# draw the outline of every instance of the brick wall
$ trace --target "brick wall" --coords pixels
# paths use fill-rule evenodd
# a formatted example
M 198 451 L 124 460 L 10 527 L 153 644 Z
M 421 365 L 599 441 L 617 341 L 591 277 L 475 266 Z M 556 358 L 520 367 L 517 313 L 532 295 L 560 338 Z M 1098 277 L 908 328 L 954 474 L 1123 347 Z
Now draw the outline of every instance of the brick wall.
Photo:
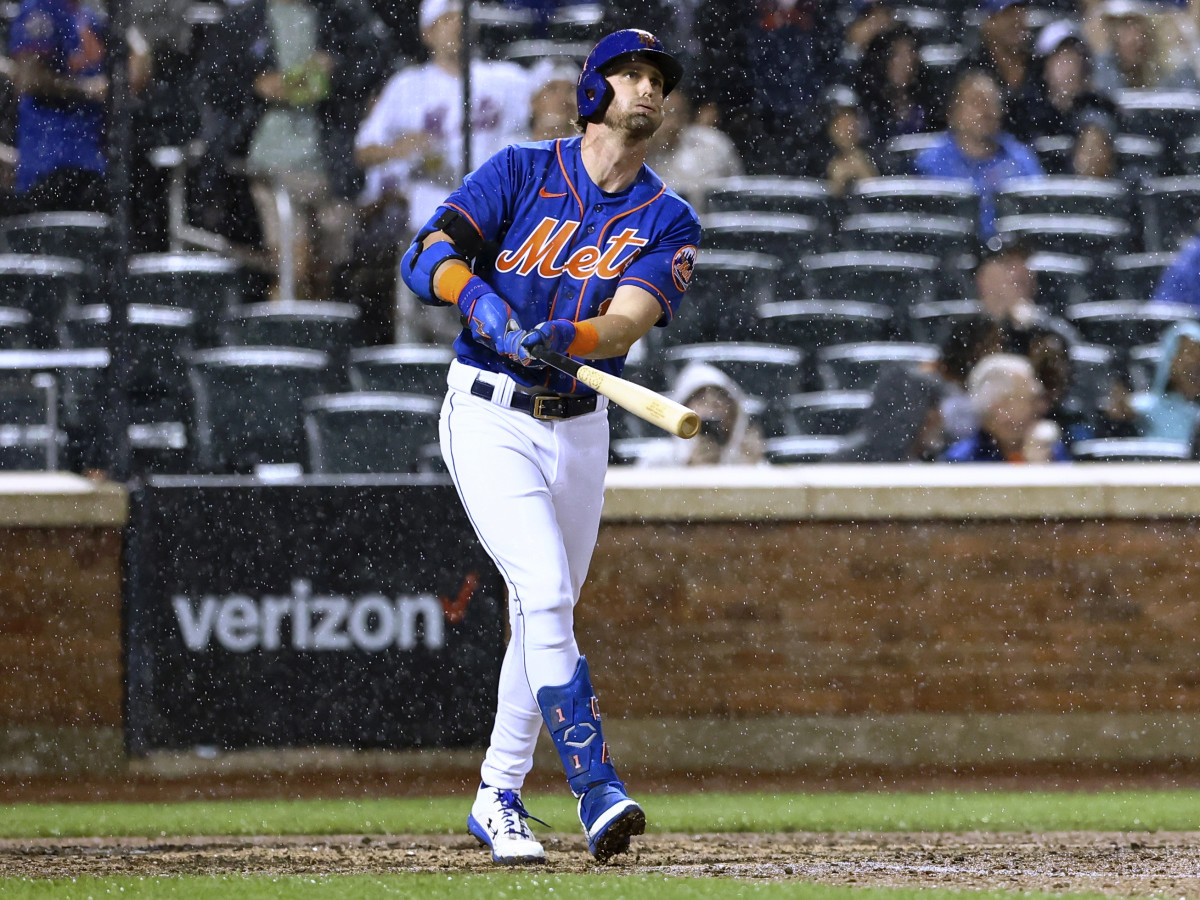
M 633 718 L 827 714 L 1066 712 L 1200 712 L 1200 524 L 1190 519 L 1034 521 L 789 522 L 665 524 L 605 523 L 577 615 L 581 649 L 588 654 L 606 707 Z

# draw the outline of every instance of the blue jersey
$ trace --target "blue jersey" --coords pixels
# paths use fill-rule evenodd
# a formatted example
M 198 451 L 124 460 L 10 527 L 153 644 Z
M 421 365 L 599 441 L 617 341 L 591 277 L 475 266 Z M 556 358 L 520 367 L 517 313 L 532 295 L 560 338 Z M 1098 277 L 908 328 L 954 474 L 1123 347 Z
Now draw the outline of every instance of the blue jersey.
M 486 161 L 445 201 L 422 231 L 433 230 L 433 223 L 446 206 L 459 212 L 475 226 L 486 246 L 473 269 L 509 303 L 521 328 L 530 328 L 556 317 L 578 322 L 603 314 L 619 285 L 634 284 L 656 297 L 663 311 L 657 325 L 668 324 L 690 283 L 701 230 L 696 212 L 645 165 L 631 186 L 613 195 L 600 190 L 586 173 L 580 153 L 581 138 L 513 144 Z M 464 329 L 454 343 L 459 360 L 481 369 L 508 373 L 525 386 L 544 386 L 561 393 L 593 393 L 588 388 L 551 368 L 528 368 L 512 362 L 479 343 Z M 601 370 L 620 375 L 625 357 L 586 361 Z
M 105 166 L 103 144 L 104 110 L 102 104 L 88 101 L 54 100 L 23 95 L 18 102 L 16 140 L 18 155 L 17 190 L 24 193 L 46 175 L 63 168 L 77 168 L 103 173 Z M 102 75 L 104 59 L 103 23 L 96 12 L 72 0 L 24 0 L 11 26 L 9 54 L 14 57 L 23 54 L 34 54 L 56 73 L 78 77 Z

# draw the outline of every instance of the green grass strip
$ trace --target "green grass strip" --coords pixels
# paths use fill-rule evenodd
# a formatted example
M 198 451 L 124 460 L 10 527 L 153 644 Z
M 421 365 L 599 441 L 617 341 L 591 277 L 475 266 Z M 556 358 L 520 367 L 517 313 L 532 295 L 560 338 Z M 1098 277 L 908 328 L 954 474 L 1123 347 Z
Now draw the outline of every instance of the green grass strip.
M 924 831 L 1040 831 L 1063 830 L 1171 831 L 1200 830 L 1200 790 L 1091 793 L 951 792 L 911 793 L 833 793 L 770 795 L 710 793 L 636 795 L 646 809 L 651 832 Z M 157 804 L 82 803 L 0 806 L 0 838 L 292 834 L 463 834 L 471 797 L 459 796 L 423 799 L 234 801 Z M 570 796 L 529 794 L 525 805 L 557 831 L 574 832 L 579 826 Z
M 0 880 L 0 891 L 6 900 L 98 900 L 102 898 L 186 900 L 215 897 L 224 900 L 300 900 L 372 900 L 376 898 L 420 898 L 424 900 L 546 900 L 586 897 L 596 900 L 725 900 L 729 898 L 755 898 L 759 900 L 785 900 L 792 897 L 807 900 L 985 900 L 1044 900 L 1061 894 L 835 887 L 796 882 L 756 882 L 728 879 L 670 878 L 659 876 L 598 877 L 587 875 L 516 875 L 500 872 L 490 875 L 291 876 L 132 878 L 92 878 L 45 881 Z M 1071 900 L 1099 900 L 1099 895 L 1070 894 Z

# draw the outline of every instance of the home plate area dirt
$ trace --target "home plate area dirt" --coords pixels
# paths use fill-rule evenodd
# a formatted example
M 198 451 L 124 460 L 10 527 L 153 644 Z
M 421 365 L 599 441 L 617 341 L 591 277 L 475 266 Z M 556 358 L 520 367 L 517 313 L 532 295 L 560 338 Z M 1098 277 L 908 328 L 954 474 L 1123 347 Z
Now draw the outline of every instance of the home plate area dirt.
M 1087 892 L 1119 897 L 1200 897 L 1200 833 L 1058 833 L 1032 834 L 996 833 L 944 834 L 915 833 L 650 835 L 635 839 L 631 852 L 600 866 L 593 863 L 580 836 L 543 835 L 549 862 L 536 870 L 551 873 L 654 874 L 676 877 L 727 878 L 754 881 L 799 881 L 863 887 L 934 887 L 1066 893 Z M 497 872 L 489 857 L 470 836 L 353 836 L 315 837 L 21 840 L 0 842 L 0 877 L 46 878 L 117 875 L 134 876 L 244 874 L 303 875 Z

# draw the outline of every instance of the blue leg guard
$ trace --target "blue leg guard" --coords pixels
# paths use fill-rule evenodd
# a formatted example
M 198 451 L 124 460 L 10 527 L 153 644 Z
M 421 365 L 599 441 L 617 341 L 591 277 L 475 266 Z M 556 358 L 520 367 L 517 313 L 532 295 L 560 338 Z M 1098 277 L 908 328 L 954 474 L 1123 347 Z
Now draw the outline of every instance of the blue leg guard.
M 563 764 L 572 791 L 579 799 L 579 816 L 588 840 L 590 851 L 599 862 L 628 849 L 630 836 L 644 833 L 645 815 L 639 805 L 628 796 L 613 767 L 602 732 L 597 702 L 594 695 L 586 659 L 581 657 L 571 681 L 562 686 L 547 686 L 537 692 L 537 700 Z

